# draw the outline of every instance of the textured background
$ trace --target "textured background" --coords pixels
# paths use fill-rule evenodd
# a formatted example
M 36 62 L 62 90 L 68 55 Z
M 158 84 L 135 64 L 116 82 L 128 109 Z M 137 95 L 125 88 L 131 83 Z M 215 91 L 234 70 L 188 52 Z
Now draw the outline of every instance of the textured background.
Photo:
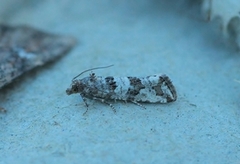
M 1 11 L 1 22 L 16 24 L 27 24 L 49 32 L 74 36 L 80 41 L 74 50 L 59 60 L 26 74 L 7 87 L 0 91 L 0 104 L 7 109 L 7 114 L 0 114 L 0 163 L 94 163 L 202 163 L 240 163 L 240 81 L 240 54 L 226 42 L 216 24 L 206 22 L 200 15 L 200 5 L 181 2 L 149 0 L 130 1 L 104 0 L 100 1 L 88 0 L 16 1 L 7 1 L 2 5 L 6 12 Z M 178 100 L 173 103 L 164 105 L 158 104 L 146 104 L 147 109 L 145 110 L 133 104 L 120 102 L 113 104 L 118 111 L 115 115 L 110 107 L 92 100 L 87 115 L 82 115 L 86 109 L 79 95 L 67 96 L 65 90 L 70 84 L 72 78 L 85 69 L 113 64 L 115 67 L 94 71 L 98 75 L 105 76 L 109 75 L 118 76 L 144 76 L 159 73 L 166 73 L 172 80 L 178 92 Z

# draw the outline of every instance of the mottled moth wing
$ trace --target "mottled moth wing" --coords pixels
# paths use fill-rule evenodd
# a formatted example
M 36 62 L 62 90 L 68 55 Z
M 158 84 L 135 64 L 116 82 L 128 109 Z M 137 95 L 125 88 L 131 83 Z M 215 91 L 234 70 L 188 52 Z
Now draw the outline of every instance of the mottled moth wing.
M 47 62 L 55 59 L 62 55 L 66 54 L 76 43 L 76 41 L 73 37 L 63 36 L 48 33 L 26 26 L 15 26 L 15 27 L 4 25 L 0 25 L 0 88 L 9 83 L 14 79 L 19 76 L 25 72 L 30 70 L 35 67 L 42 65 Z

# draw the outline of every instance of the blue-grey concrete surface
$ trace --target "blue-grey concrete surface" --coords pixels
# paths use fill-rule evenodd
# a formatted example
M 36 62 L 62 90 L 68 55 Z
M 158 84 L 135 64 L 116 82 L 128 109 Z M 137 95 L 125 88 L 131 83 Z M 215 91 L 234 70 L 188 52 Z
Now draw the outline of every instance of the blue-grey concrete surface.
M 104 0 L 100 1 L 88 0 L 70 1 L 66 0 L 54 1 L 23 1 L 22 8 L 17 10 L 13 15 L 6 14 L 5 22 L 13 24 L 27 24 L 53 33 L 71 35 L 76 37 L 79 41 L 75 49 L 59 60 L 44 67 L 34 70 L 20 78 L 6 88 L 0 91 L 0 104 L 7 109 L 7 114 L 0 114 L 0 163 L 134 163 L 240 163 L 240 54 L 234 51 L 226 42 L 214 25 L 201 19 L 197 6 L 181 3 L 173 5 L 173 1 L 142 0 L 138 1 L 130 0 L 116 1 Z M 94 71 L 98 75 L 105 76 L 109 75 L 118 76 L 145 76 L 158 73 L 165 73 L 171 78 L 177 90 L 179 100 L 170 104 L 144 104 L 147 109 L 145 110 L 133 104 L 120 102 L 114 103 L 117 113 L 113 112 L 109 106 L 90 100 L 90 107 L 86 115 L 82 115 L 86 109 L 82 100 L 79 95 L 66 96 L 65 90 L 70 84 L 72 78 L 85 69 L 113 64 L 115 66 L 110 68 Z

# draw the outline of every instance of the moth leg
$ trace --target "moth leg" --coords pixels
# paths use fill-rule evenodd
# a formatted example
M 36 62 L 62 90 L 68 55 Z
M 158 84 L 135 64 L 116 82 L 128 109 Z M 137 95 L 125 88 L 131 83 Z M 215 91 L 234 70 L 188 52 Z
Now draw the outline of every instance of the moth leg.
M 87 113 L 89 105 L 88 106 L 86 98 L 82 95 L 80 94 L 81 97 L 86 106 L 87 109 L 86 110 L 83 114 L 84 115 Z
M 106 104 L 110 106 L 114 112 L 115 114 L 116 112 L 116 110 L 112 104 L 108 102 L 104 99 L 95 97 L 93 97 L 93 99 L 101 102 Z
M 146 109 L 146 107 L 139 103 L 135 101 L 131 100 L 132 104 L 133 102 L 134 104 L 139 106 L 145 109 Z

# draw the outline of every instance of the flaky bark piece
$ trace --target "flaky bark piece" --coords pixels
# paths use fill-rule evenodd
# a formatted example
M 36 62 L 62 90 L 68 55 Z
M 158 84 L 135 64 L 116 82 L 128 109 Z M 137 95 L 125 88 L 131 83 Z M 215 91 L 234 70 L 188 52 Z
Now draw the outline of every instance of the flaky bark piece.
M 76 43 L 76 41 L 73 37 L 63 36 L 47 33 L 28 26 L 16 26 L 0 25 L 0 88 L 11 82 L 12 80 L 37 66 L 43 65 L 47 62 L 52 61 L 67 53 Z

